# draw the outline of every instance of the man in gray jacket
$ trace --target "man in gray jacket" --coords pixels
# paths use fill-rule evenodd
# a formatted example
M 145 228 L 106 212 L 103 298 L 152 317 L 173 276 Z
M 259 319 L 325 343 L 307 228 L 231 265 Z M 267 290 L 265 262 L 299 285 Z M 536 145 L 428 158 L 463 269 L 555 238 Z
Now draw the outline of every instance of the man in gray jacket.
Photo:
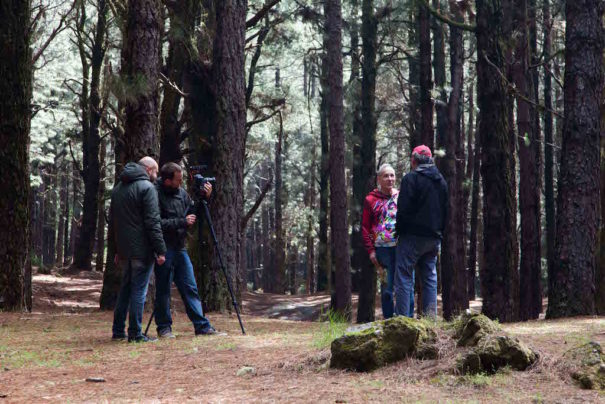
M 157 179 L 158 165 L 152 157 L 145 157 L 137 163 L 127 163 L 120 176 L 120 180 L 113 190 L 111 200 L 111 220 L 113 220 L 113 232 L 116 248 L 116 255 L 113 260 L 123 273 L 122 283 L 114 313 L 112 340 L 126 340 L 125 325 L 127 310 L 129 315 L 128 342 L 146 342 L 152 339 L 142 335 L 142 317 L 149 279 L 154 265 L 154 257 L 159 266 L 165 262 L 166 247 L 163 239 L 157 193 L 153 182 Z

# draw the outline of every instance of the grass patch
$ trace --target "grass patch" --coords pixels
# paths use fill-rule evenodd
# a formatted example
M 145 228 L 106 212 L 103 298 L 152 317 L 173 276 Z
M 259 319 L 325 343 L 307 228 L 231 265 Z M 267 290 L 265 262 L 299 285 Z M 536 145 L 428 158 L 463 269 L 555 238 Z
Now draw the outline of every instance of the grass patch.
M 8 350 L 6 347 L 0 346 L 0 357 L 2 366 L 11 369 L 16 369 L 26 367 L 60 367 L 63 363 L 59 359 L 58 353 L 51 352 L 46 354 L 34 351 L 22 350 Z
M 459 378 L 459 382 L 462 384 L 469 385 L 478 388 L 483 388 L 492 385 L 492 379 L 489 374 L 483 373 L 479 373 L 472 375 L 464 375 Z
M 312 346 L 319 349 L 324 349 L 329 347 L 334 339 L 341 337 L 349 326 L 349 324 L 346 318 L 340 314 L 331 310 L 328 311 L 326 316 L 327 320 L 315 335 L 312 341 Z M 321 314 L 319 318 L 322 318 Z
M 233 342 L 224 342 L 217 345 L 216 344 L 215 350 L 230 350 L 232 351 L 236 349 L 238 345 Z
M 135 350 L 128 352 L 128 353 L 129 358 L 133 358 L 131 359 L 137 358 L 141 355 L 141 351 Z

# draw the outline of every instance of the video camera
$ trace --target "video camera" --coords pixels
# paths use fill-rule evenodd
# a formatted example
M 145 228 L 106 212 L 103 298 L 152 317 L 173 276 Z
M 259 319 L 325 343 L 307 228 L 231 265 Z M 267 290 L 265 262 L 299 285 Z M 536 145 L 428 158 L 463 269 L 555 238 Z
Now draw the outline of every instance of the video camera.
M 207 165 L 194 165 L 189 167 L 189 172 L 194 182 L 196 190 L 200 193 L 204 191 L 204 187 L 206 183 L 216 183 L 216 177 L 205 177 L 200 173 L 204 170 L 207 169 Z

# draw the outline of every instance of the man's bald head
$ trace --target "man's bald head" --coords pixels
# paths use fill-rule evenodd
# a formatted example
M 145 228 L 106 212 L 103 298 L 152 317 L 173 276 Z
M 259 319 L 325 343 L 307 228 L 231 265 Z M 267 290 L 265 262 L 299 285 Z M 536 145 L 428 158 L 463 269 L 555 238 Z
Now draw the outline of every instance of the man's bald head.
M 142 165 L 144 167 L 152 182 L 155 182 L 157 178 L 158 169 L 158 164 L 152 157 L 146 156 L 139 160 L 138 164 Z

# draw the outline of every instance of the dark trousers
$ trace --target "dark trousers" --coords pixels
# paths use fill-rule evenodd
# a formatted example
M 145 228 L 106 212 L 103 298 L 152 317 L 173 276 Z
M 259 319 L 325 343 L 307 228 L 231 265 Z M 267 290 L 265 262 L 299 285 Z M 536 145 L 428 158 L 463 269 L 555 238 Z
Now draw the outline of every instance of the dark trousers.
M 123 273 L 121 287 L 114 312 L 114 318 L 112 330 L 114 337 L 121 337 L 125 336 L 125 324 L 127 313 L 129 318 L 128 337 L 133 338 L 140 337 L 142 334 L 141 328 L 144 306 L 149 280 L 153 266 L 153 260 L 147 261 L 136 259 L 131 259 L 129 260 L 120 260 L 118 264 Z
M 196 331 L 206 330 L 210 327 L 210 323 L 203 313 L 202 307 L 193 271 L 193 266 L 186 250 L 182 249 L 178 250 L 169 248 L 165 256 L 166 260 L 162 266 L 156 265 L 155 268 L 156 284 L 155 317 L 158 332 L 166 329 L 170 329 L 172 325 L 172 319 L 170 311 L 170 290 L 173 280 L 177 288 L 184 303 L 187 315 L 192 322 Z

